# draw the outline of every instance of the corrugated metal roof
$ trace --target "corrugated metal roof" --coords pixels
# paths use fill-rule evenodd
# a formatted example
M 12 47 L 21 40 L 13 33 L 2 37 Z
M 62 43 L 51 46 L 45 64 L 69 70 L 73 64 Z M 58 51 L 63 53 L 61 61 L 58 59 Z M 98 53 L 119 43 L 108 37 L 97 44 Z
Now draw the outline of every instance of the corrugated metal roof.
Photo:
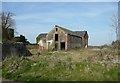
M 65 28 L 61 27 L 57 25 L 54 26 L 60 28 L 66 32 L 71 35 L 79 36 L 80 37 L 84 37 L 87 33 L 87 31 L 72 31 Z
M 67 34 L 76 36 L 83 37 L 87 34 L 87 31 L 72 31 L 70 30 L 57 25 L 55 25 L 56 28 L 60 28 L 66 32 Z M 37 36 L 41 38 L 46 38 L 46 35 L 49 33 L 42 33 Z
M 81 37 L 84 37 L 87 33 L 87 31 L 74 31 L 74 33 L 75 33 Z
M 42 33 L 37 36 L 40 38 L 46 38 L 47 33 Z

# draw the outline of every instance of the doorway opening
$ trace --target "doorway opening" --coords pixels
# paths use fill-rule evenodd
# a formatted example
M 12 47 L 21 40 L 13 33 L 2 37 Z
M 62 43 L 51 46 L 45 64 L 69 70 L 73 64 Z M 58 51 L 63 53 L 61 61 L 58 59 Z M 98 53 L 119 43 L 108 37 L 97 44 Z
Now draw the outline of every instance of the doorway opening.
M 58 34 L 55 34 L 55 41 L 58 41 Z
M 61 50 L 65 50 L 65 42 L 61 42 Z

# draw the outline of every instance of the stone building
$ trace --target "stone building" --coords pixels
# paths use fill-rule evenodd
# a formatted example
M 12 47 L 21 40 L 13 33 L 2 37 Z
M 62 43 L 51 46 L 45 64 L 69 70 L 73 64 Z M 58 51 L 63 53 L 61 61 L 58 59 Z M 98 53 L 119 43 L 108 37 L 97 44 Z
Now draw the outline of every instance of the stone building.
M 37 43 L 41 46 L 47 49 L 62 50 L 66 50 L 74 48 L 87 48 L 88 46 L 88 35 L 87 31 L 72 31 L 65 28 L 61 27 L 57 25 L 55 25 L 55 26 L 48 34 L 44 34 L 44 36 L 44 37 L 40 36 L 43 35 L 43 34 L 40 34 L 37 38 L 38 42 Z M 43 41 L 45 42 L 42 42 Z
M 37 44 L 39 45 L 39 49 L 43 51 L 45 49 L 47 49 L 46 37 L 47 33 L 43 33 L 39 35 L 38 36 L 36 39 Z

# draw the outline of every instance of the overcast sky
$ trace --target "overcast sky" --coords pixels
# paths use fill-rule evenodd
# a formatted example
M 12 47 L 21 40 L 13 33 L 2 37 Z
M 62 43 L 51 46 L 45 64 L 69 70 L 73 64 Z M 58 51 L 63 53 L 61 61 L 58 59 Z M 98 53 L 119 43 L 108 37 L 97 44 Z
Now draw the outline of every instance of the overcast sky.
M 114 13 L 117 13 L 117 8 L 118 10 L 117 3 L 118 2 L 76 2 L 78 3 L 68 2 L 65 3 L 61 2 L 53 2 L 55 3 L 49 2 L 12 2 L 4 2 L 3 1 L 2 6 L 4 12 L 9 12 L 9 11 L 15 14 L 14 18 L 16 22 L 17 32 L 20 34 L 25 35 L 28 40 L 33 43 L 35 42 L 35 37 L 41 33 L 45 33 L 50 31 L 54 26 L 54 25 L 58 25 L 74 31 L 84 30 L 88 31 L 89 37 L 89 45 L 97 45 L 110 44 L 112 40 L 116 39 L 115 38 L 115 34 L 111 26 L 111 19 Z

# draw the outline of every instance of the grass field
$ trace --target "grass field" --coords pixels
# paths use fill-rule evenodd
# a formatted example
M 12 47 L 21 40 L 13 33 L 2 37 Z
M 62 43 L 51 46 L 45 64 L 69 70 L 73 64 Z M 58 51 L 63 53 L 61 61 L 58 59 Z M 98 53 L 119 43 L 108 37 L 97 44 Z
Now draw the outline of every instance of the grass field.
M 45 52 L 41 55 L 36 55 L 36 50 L 31 50 L 31 51 L 33 54 L 34 55 L 26 58 L 22 57 L 14 57 L 6 58 L 3 62 L 2 69 L 3 67 L 3 78 L 12 80 L 21 81 L 55 81 L 55 80 L 59 81 L 63 81 L 67 80 L 72 81 L 118 81 L 118 59 L 118 51 L 116 51 L 108 49 L 94 49 L 90 48 L 92 49 L 78 49 L 66 51 L 52 51 L 54 52 L 48 51 Z

